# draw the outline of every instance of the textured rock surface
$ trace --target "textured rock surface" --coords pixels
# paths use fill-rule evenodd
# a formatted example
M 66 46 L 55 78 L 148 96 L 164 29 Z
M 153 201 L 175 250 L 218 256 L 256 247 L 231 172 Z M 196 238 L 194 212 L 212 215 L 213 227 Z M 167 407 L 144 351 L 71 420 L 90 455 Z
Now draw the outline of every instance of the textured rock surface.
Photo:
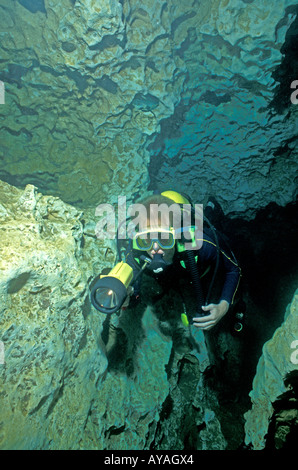
M 271 75 L 281 60 L 280 50 L 287 29 L 295 17 L 291 8 L 284 10 L 293 2 L 278 2 L 273 10 L 269 1 L 242 2 L 237 0 L 213 2 L 206 16 L 197 23 L 197 17 L 188 20 L 188 42 L 176 52 L 183 58 L 189 79 L 185 82 L 180 102 L 172 116 L 161 124 L 161 133 L 152 145 L 151 172 L 153 181 L 152 186 L 162 188 L 164 184 L 170 186 L 179 174 L 178 188 L 191 193 L 194 200 L 205 202 L 206 195 L 215 195 L 226 213 L 245 212 L 245 216 L 250 217 L 253 209 L 258 208 L 271 201 L 283 205 L 295 198 L 296 191 L 297 151 L 295 144 L 297 109 L 292 105 L 288 115 L 272 113 L 270 107 L 276 85 Z M 287 90 L 289 105 L 291 92 L 289 83 Z
M 282 205 L 291 201 L 295 192 L 295 116 L 298 107 L 293 106 L 289 116 L 272 114 L 267 109 L 273 99 L 275 86 L 272 73 L 282 60 L 281 48 L 287 31 L 295 16 L 292 0 L 280 0 L 273 8 L 270 0 L 214 0 L 206 2 L 183 0 L 153 1 L 117 0 L 88 1 L 46 0 L 30 11 L 29 2 L 1 0 L 1 65 L 0 78 L 6 85 L 6 105 L 0 108 L 1 118 L 0 177 L 15 185 L 34 184 L 45 193 L 59 196 L 66 201 L 87 206 L 114 201 L 119 194 L 131 196 L 147 188 L 149 181 L 148 168 L 151 157 L 150 175 L 153 187 L 174 184 L 191 193 L 193 199 L 202 202 L 208 193 L 216 195 L 227 213 L 254 210 L 273 200 Z
M 170 186 L 189 193 L 196 202 L 204 202 L 207 194 L 215 194 L 226 214 L 240 213 L 249 218 L 257 209 L 273 201 L 282 205 L 295 199 L 297 158 L 295 121 L 298 107 L 290 104 L 278 112 L 272 107 L 277 86 L 272 74 L 282 61 L 281 47 L 298 11 L 290 0 L 281 0 L 273 7 L 269 0 L 154 1 L 116 0 L 89 1 L 71 0 L 30 2 L 26 0 L 2 0 L 0 7 L 0 78 L 5 84 L 5 105 L 0 105 L 0 178 L 26 189 L 22 191 L 1 182 L 0 194 L 1 240 L 0 325 L 6 363 L 0 366 L 1 389 L 0 447 L 5 448 L 143 448 L 152 445 L 180 448 L 186 445 L 202 448 L 226 447 L 216 414 L 216 397 L 203 391 L 202 374 L 207 365 L 188 348 L 180 354 L 176 351 L 171 333 L 165 333 L 153 310 L 142 309 L 137 331 L 131 331 L 129 314 L 107 323 L 89 307 L 87 282 L 105 266 L 112 265 L 115 257 L 112 244 L 94 239 L 94 206 L 101 202 L 116 202 L 118 195 L 134 196 L 145 191 L 151 179 L 151 188 Z M 189 399 L 183 379 L 191 371 L 197 379 L 192 384 L 193 397 Z M 260 429 L 264 431 L 273 408 L 268 400 Z M 264 437 L 248 430 L 248 440 L 262 446 Z M 283 82 L 284 101 L 289 103 L 291 91 Z M 84 209 L 84 215 L 55 196 Z M 284 390 L 280 379 L 276 393 Z M 197 338 L 204 350 L 203 338 Z
M 250 444 L 254 450 L 264 449 L 266 444 L 266 439 L 269 427 L 269 423 L 273 415 L 274 405 L 278 398 L 287 392 L 289 389 L 287 382 L 287 376 L 294 371 L 298 371 L 297 358 L 297 349 L 298 327 L 298 292 L 296 291 L 292 302 L 287 309 L 284 322 L 275 332 L 271 340 L 264 344 L 262 356 L 259 361 L 257 368 L 256 375 L 253 382 L 253 388 L 250 394 L 252 403 L 252 409 L 246 413 L 246 423 L 245 427 L 246 435 L 246 444 Z M 294 419 L 296 427 L 298 422 L 294 403 Z M 295 347 L 293 350 L 293 341 Z
M 107 362 L 99 343 L 99 319 L 91 316 L 85 299 L 88 292 L 86 281 L 90 272 L 85 262 L 81 247 L 83 228 L 80 212 L 53 197 L 41 197 L 33 186 L 28 184 L 23 192 L 1 182 L 0 189 L 1 212 L 0 309 L 0 336 L 5 348 L 5 364 L 0 366 L 0 394 L 1 398 L 0 427 L 0 447 L 6 449 L 22 449 L 77 446 L 82 434 L 92 401 L 97 395 L 96 383 L 107 367 Z
M 80 211 L 52 196 L 42 196 L 33 185 L 27 185 L 24 192 L 0 181 L 0 207 L 1 225 L 0 254 L 0 339 L 5 363 L 0 365 L 0 449 L 139 449 L 150 448 L 154 442 L 183 449 L 180 433 L 180 425 L 183 421 L 182 406 L 193 409 L 182 396 L 177 385 L 185 356 L 190 357 L 196 374 L 192 377 L 193 391 L 192 401 L 197 410 L 192 417 L 196 431 L 195 447 L 208 449 L 225 447 L 225 443 L 216 414 L 216 396 L 209 396 L 203 386 L 202 375 L 209 363 L 204 337 L 199 334 L 195 337 L 199 354 L 189 345 L 179 352 L 174 346 L 172 332 L 180 328 L 180 334 L 187 343 L 187 332 L 181 326 L 179 314 L 171 328 L 166 321 L 160 321 L 153 310 L 145 306 L 136 311 L 128 308 L 120 317 L 113 315 L 111 319 L 98 313 L 90 306 L 88 283 L 103 267 L 115 263 L 113 251 L 109 245 L 95 239 L 91 228 L 92 220 L 88 221 Z M 164 425 L 166 405 L 169 395 L 174 404 L 170 427 Z M 201 433 L 197 433 L 197 426 L 201 426 Z

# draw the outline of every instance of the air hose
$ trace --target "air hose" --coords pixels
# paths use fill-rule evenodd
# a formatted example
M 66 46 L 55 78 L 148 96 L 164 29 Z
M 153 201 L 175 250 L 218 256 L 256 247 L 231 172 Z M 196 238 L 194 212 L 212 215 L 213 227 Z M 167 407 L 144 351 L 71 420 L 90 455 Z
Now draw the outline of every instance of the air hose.
M 197 315 L 200 316 L 205 316 L 205 312 L 202 312 L 202 307 L 204 304 L 204 298 L 200 277 L 199 272 L 193 250 L 186 250 L 185 255 L 186 253 L 186 258 L 190 272 L 193 285 L 196 294 L 197 306 Z
M 217 234 L 215 229 L 208 218 L 204 215 L 203 217 L 206 222 L 208 223 L 209 227 L 211 230 L 214 237 L 217 252 L 216 257 L 216 262 L 215 267 L 213 273 L 212 279 L 210 283 L 207 295 L 205 300 L 206 304 L 207 305 L 208 305 L 210 296 L 212 291 L 215 280 L 217 274 L 219 263 L 219 244 Z
M 217 234 L 215 229 L 207 217 L 203 216 L 204 219 L 208 224 L 213 234 L 215 241 L 217 252 L 215 267 L 213 273 L 206 298 L 204 296 L 198 267 L 193 250 L 186 250 L 185 253 L 187 263 L 189 268 L 194 289 L 196 294 L 197 308 L 197 315 L 202 317 L 207 315 L 202 310 L 202 306 L 207 305 L 209 301 L 212 290 L 217 273 L 219 262 L 219 246 Z

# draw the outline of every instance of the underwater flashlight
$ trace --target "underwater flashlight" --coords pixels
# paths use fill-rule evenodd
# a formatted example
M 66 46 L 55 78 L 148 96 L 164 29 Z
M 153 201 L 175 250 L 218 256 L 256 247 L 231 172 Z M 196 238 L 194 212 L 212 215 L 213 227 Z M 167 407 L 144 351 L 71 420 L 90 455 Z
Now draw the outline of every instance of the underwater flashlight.
M 100 276 L 91 291 L 91 301 L 94 307 L 101 312 L 106 314 L 113 313 L 120 309 L 127 296 L 127 289 L 133 278 L 133 271 L 132 267 L 122 261 L 121 261 L 112 269 L 108 275 Z

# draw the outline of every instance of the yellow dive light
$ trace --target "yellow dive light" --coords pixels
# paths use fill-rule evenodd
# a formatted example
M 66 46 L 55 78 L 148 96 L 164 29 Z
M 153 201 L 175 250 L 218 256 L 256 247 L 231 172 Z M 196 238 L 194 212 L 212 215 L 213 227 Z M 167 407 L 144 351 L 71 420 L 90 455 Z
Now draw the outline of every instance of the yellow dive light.
M 106 314 L 113 313 L 120 309 L 127 296 L 127 289 L 133 278 L 133 271 L 132 267 L 122 261 L 121 261 L 112 269 L 108 275 L 101 275 L 93 287 L 91 293 L 91 302 L 96 309 Z

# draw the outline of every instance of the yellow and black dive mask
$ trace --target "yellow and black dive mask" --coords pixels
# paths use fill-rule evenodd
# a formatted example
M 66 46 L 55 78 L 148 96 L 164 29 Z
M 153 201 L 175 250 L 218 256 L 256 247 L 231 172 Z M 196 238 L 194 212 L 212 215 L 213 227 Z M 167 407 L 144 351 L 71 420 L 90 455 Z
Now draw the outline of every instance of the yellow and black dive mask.
M 154 243 L 157 243 L 159 247 L 163 250 L 172 249 L 175 245 L 175 232 L 173 228 L 168 229 L 150 229 L 139 232 L 134 235 L 132 241 L 133 245 L 133 249 L 144 251 L 151 251 L 153 247 Z

